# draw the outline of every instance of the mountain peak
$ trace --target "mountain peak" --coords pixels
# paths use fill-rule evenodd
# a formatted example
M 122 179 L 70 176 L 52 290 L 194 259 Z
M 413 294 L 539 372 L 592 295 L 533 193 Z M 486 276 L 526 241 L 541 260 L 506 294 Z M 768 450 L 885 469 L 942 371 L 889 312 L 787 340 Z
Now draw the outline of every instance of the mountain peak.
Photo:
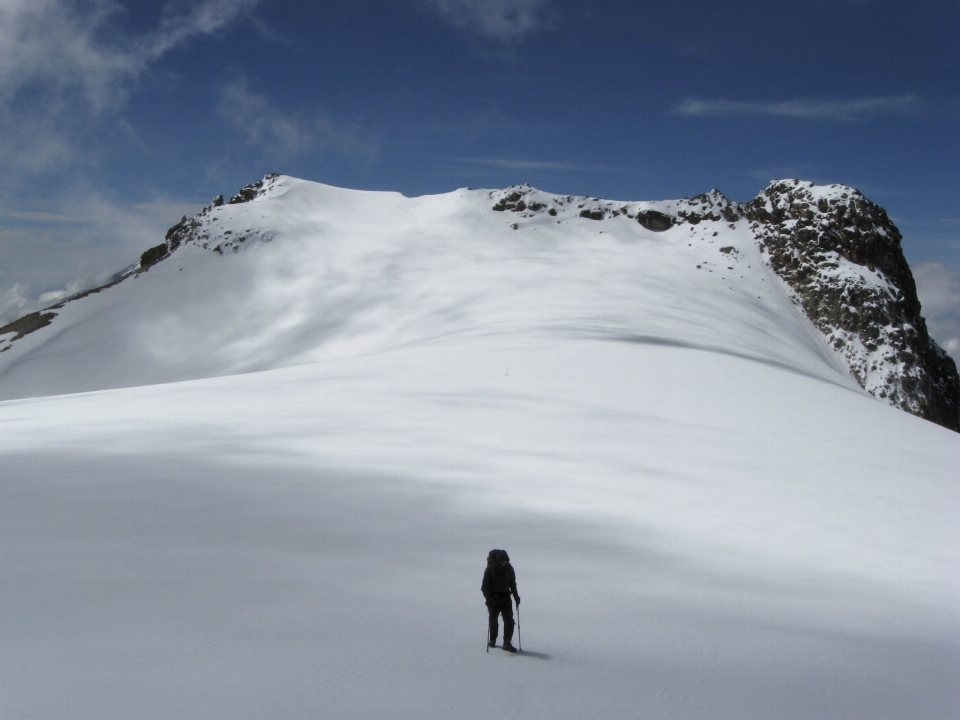
M 238 204 L 252 201 L 269 193 L 283 176 L 278 173 L 268 173 L 260 180 L 243 187 L 240 191 L 227 202 L 227 204 Z
M 743 208 L 761 248 L 766 254 L 770 266 L 790 288 L 798 304 L 867 391 L 893 405 L 960 432 L 960 381 L 954 361 L 930 338 L 921 310 L 912 273 L 901 249 L 901 234 L 883 209 L 866 198 L 856 189 L 842 185 L 819 186 L 801 180 L 776 180 Z
M 794 178 L 773 179 L 760 194 L 769 196 L 794 194 L 793 195 L 815 201 L 821 198 L 832 199 L 846 199 L 850 196 L 863 196 L 858 189 L 842 184 L 836 184 L 818 185 L 811 181 Z
M 242 187 L 229 201 L 224 201 L 223 196 L 219 195 L 195 216 L 191 218 L 183 217 L 180 222 L 168 229 L 163 243 L 149 249 L 142 254 L 140 260 L 140 269 L 145 270 L 167 257 L 185 242 L 194 242 L 220 253 L 227 249 L 234 249 L 254 237 L 264 238 L 263 233 L 242 234 L 232 238 L 223 238 L 223 242 L 207 243 L 211 238 L 209 224 L 203 221 L 209 216 L 217 221 L 215 209 L 249 203 L 269 195 L 279 187 L 285 177 L 277 173 L 269 173 L 260 180 Z M 233 234 L 233 230 L 225 230 L 224 234 Z

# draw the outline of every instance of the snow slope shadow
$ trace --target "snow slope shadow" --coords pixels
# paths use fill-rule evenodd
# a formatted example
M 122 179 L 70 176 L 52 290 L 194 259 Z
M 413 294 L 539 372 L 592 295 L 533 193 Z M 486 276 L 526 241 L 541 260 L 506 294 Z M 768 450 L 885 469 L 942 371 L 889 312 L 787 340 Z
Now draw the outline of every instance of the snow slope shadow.
M 831 384 L 849 391 L 855 391 L 852 377 L 850 383 L 844 383 L 833 379 L 824 374 L 818 374 L 810 372 L 791 364 L 770 358 L 740 352 L 727 348 L 702 344 L 690 343 L 670 338 L 647 335 L 621 335 L 623 336 L 607 337 L 600 336 L 596 339 L 684 349 L 690 349 L 703 352 L 720 354 L 753 362 L 759 363 L 817 381 Z
M 783 564 L 771 568 L 716 552 L 706 537 L 698 547 L 677 548 L 668 537 L 486 503 L 445 488 L 400 478 L 237 458 L 224 448 L 221 455 L 171 451 L 115 456 L 64 447 L 44 452 L 5 452 L 0 488 L 0 636 L 0 715 L 13 717 L 82 718 L 170 717 L 487 718 L 491 711 L 524 718 L 643 717 L 650 718 L 903 718 L 947 719 L 960 702 L 955 680 L 960 664 L 956 617 L 933 618 L 941 633 L 929 633 L 925 610 L 853 581 Z M 496 662 L 480 649 L 486 620 L 479 588 L 486 552 L 494 546 L 510 549 L 523 598 L 522 638 L 542 663 Z

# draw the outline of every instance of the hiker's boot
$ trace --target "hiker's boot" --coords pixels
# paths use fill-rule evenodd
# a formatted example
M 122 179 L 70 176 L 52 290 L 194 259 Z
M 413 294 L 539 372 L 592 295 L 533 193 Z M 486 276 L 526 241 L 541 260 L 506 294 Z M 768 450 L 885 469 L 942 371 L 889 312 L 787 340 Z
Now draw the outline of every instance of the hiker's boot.
M 503 644 L 503 650 L 513 653 L 517 653 L 517 650 L 512 644 L 509 640 L 505 640 Z

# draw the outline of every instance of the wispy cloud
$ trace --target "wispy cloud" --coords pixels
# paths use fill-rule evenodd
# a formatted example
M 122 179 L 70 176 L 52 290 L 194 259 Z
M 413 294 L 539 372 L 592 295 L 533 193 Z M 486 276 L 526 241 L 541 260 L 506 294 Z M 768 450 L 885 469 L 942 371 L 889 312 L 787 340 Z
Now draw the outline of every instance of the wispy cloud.
M 37 174 L 75 162 L 79 155 L 84 131 L 119 112 L 144 73 L 164 54 L 194 37 L 213 34 L 239 19 L 261 0 L 200 0 L 184 12 L 176 12 L 170 4 L 156 28 L 134 35 L 122 29 L 123 7 L 113 0 L 1 0 L 0 5 L 0 160 L 7 168 Z
M 131 81 L 139 77 L 149 65 L 170 50 L 195 36 L 215 33 L 255 6 L 261 0 L 202 0 L 184 14 L 174 13 L 169 7 L 158 27 L 139 35 L 131 35 L 120 30 L 118 20 L 123 14 L 122 6 L 112 0 L 5 0 L 0 5 L 0 98 L 7 102 L 17 92 L 27 88 L 41 96 L 44 101 L 69 97 L 84 101 L 86 111 L 99 112 L 113 108 L 121 101 Z
M 502 42 L 515 42 L 550 25 L 556 14 L 549 0 L 426 0 L 440 15 L 444 20 L 458 28 L 475 33 L 486 39 Z
M 757 116 L 832 121 L 861 121 L 884 115 L 907 115 L 917 113 L 922 105 L 917 97 L 909 95 L 844 99 L 802 98 L 773 102 L 718 99 L 687 98 L 673 108 L 673 113 L 694 117 L 720 117 Z
M 75 223 L 88 221 L 88 219 L 83 217 L 39 211 L 28 211 L 0 208 L 0 217 L 6 217 L 21 220 L 40 222 Z
M 574 164 L 556 162 L 523 160 L 503 158 L 460 158 L 459 162 L 468 164 L 481 165 L 505 169 L 518 170 L 525 170 L 529 169 L 542 170 L 574 170 L 580 167 Z
M 172 48 L 197 35 L 210 35 L 233 23 L 236 19 L 252 10 L 262 0 L 203 0 L 193 3 L 190 11 L 184 14 L 178 14 L 170 9 L 174 6 L 168 6 L 167 15 L 158 28 L 143 38 L 143 49 L 148 61 L 158 58 Z
M 323 113 L 308 115 L 301 112 L 285 113 L 278 109 L 267 95 L 251 91 L 245 78 L 239 78 L 224 87 L 221 92 L 218 107 L 219 114 L 241 133 L 249 143 L 260 147 L 269 155 L 282 159 L 309 152 L 320 152 L 332 150 L 342 153 L 369 156 L 377 155 L 377 147 L 360 139 L 358 131 L 346 123 L 338 122 Z

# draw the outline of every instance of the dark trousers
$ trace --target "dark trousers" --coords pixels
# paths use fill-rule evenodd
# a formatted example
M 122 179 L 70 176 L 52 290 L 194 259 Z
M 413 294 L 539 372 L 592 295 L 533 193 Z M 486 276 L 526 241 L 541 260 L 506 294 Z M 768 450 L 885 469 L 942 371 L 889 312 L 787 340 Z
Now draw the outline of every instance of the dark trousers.
M 498 635 L 498 619 L 502 614 L 504 626 L 504 642 L 511 642 L 514 630 L 513 604 L 509 596 L 503 601 L 492 601 L 487 603 L 487 607 L 489 616 L 489 623 L 490 643 L 492 644 L 496 642 Z

